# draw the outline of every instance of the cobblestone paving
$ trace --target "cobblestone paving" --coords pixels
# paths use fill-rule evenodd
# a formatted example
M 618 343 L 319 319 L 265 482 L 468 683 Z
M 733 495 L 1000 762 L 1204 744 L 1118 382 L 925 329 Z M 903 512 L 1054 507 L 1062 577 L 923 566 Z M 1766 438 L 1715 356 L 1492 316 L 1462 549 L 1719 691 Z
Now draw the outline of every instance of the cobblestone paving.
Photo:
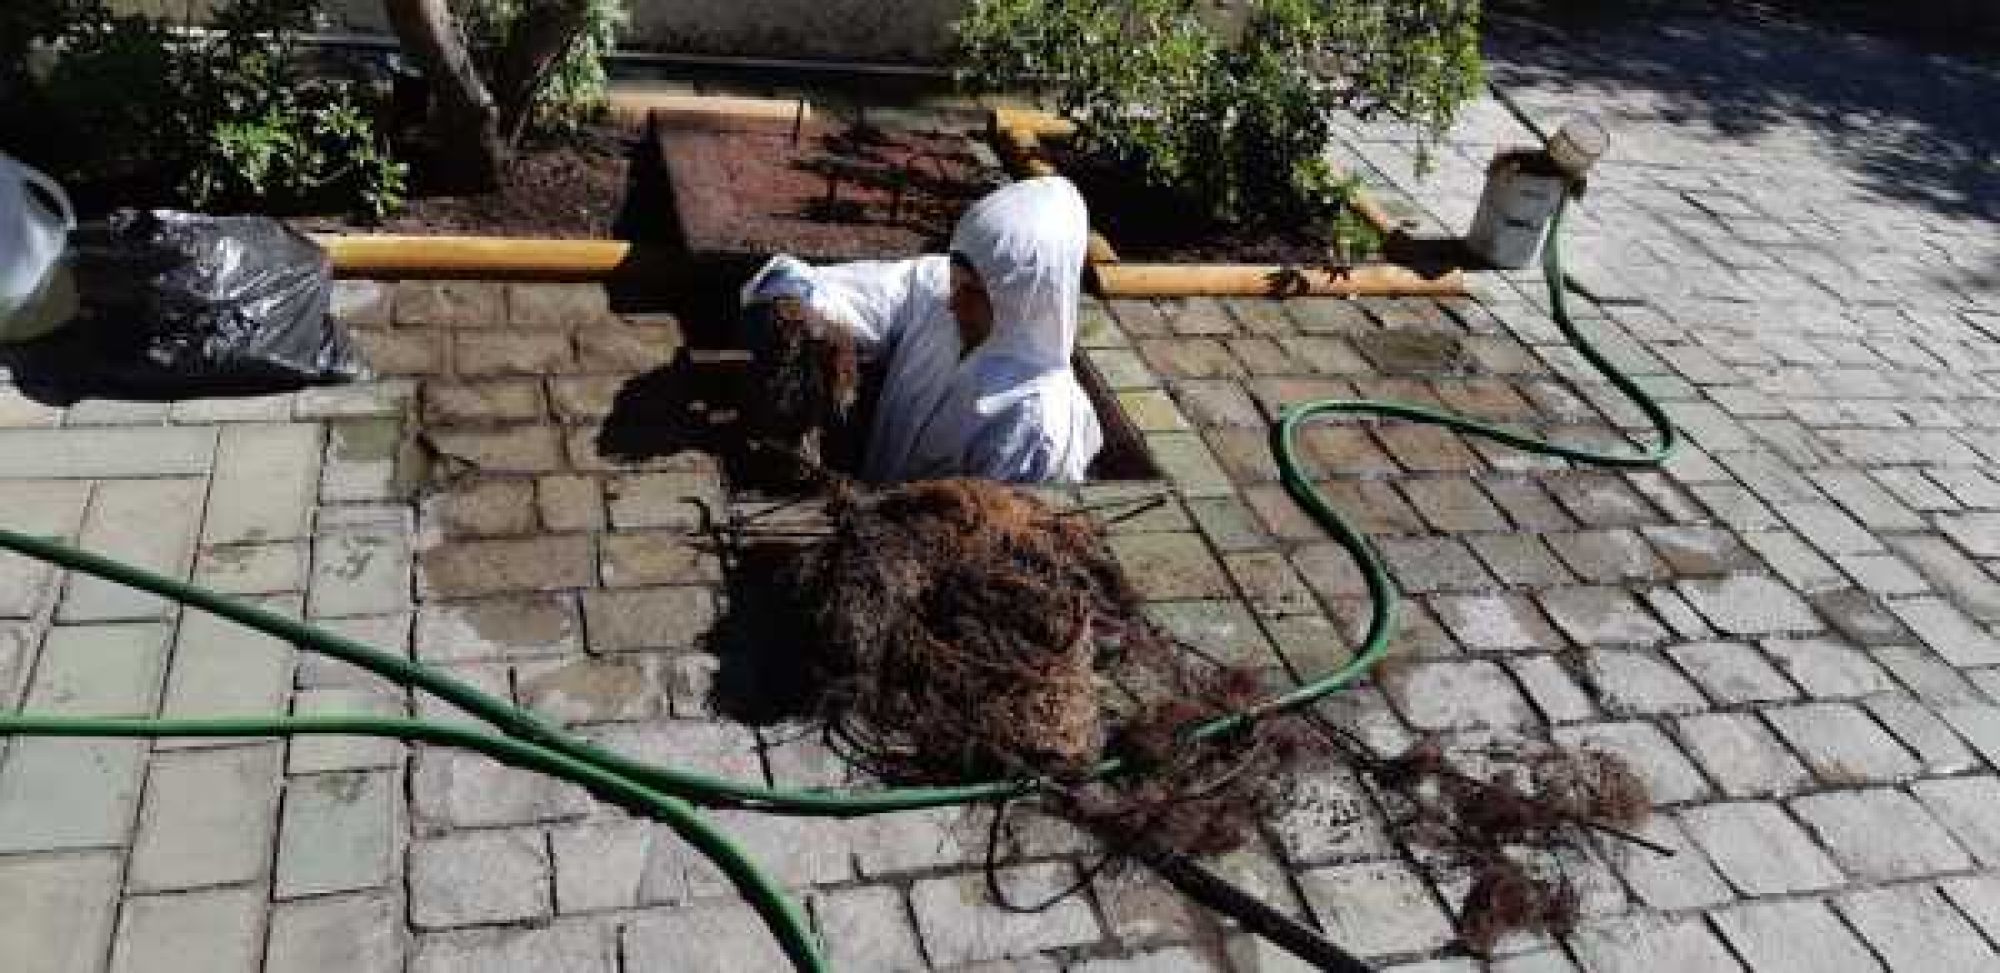
M 1497 970 L 1972 970 L 2000 966 L 2000 752 L 2000 249 L 1991 225 L 2000 190 L 1942 154 L 1892 179 L 1897 151 L 1991 152 L 1990 133 L 1920 126 L 1919 76 L 1957 93 L 1973 68 L 1846 40 L 1707 25 L 1735 43 L 1653 32 L 1566 62 L 1523 42 L 1498 65 L 1539 114 L 1592 106 L 1612 116 L 1617 140 L 1570 239 L 1586 326 L 1668 407 L 1692 443 L 1666 470 L 1620 474 L 1569 467 L 1425 429 L 1370 423 L 1311 431 L 1305 445 L 1328 494 L 1373 532 L 1411 601 L 1397 664 L 1326 708 L 1385 752 L 1430 732 L 1465 744 L 1529 736 L 1610 750 L 1634 762 L 1658 804 L 1645 833 L 1681 852 L 1669 860 L 1599 844 L 1575 861 L 1587 918 L 1566 940 L 1515 936 Z M 847 775 L 808 735 L 718 718 L 709 700 L 720 663 L 701 640 L 727 606 L 694 502 L 732 500 L 720 470 L 696 458 L 619 462 L 598 447 L 620 390 L 679 346 L 671 320 L 614 316 L 594 287 L 347 283 L 338 306 L 389 378 L 364 386 L 247 400 L 45 406 L 0 388 L 0 518 L 200 581 L 434 663 L 634 754 L 783 785 L 841 783 Z M 0 953 L 8 970 L 403 971 L 763 970 L 779 965 L 759 922 L 684 845 L 569 788 L 452 751 L 362 740 L 0 741 Z M 1368 606 L 1344 555 L 1282 493 L 1264 446 L 1267 423 L 1285 403 L 1347 393 L 1419 400 L 1608 446 L 1640 419 L 1558 342 L 1532 277 L 1482 276 L 1476 301 L 1093 302 L 1085 309 L 1088 353 L 1147 437 L 1167 480 L 1057 493 L 1076 503 L 1169 491 L 1165 507 L 1113 525 L 1114 543 L 1161 623 L 1225 658 L 1315 671 L 1341 662 Z M 839 970 L 1293 970 L 1285 958 L 1229 931 L 1139 875 L 1103 879 L 1045 914 L 1016 916 L 990 904 L 978 873 L 986 813 L 948 811 L 844 822 L 715 816 L 805 902 Z M 154 600 L 0 557 L 0 705 L 76 714 L 404 713 L 455 719 L 450 709 Z M 1317 811 L 1271 821 L 1262 842 L 1220 863 L 1233 878 L 1386 967 L 1441 973 L 1479 968 L 1451 944 L 1458 890 L 1433 886 L 1352 776 L 1308 780 Z M 1422 220 L 1462 227 L 1493 145 L 1523 137 L 1490 101 L 1476 108 L 1424 180 L 1393 131 L 1351 144 L 1386 200 Z M 1748 129 L 1725 122 L 1762 69 L 1746 52 L 1780 45 L 1830 78 L 1857 64 L 1891 81 L 1852 131 L 1774 100 Z M 1064 888 L 1090 856 L 1077 834 L 1047 826 L 1013 836 L 1003 880 L 1017 900 Z M 1699 82 L 1642 69 L 1717 48 Z

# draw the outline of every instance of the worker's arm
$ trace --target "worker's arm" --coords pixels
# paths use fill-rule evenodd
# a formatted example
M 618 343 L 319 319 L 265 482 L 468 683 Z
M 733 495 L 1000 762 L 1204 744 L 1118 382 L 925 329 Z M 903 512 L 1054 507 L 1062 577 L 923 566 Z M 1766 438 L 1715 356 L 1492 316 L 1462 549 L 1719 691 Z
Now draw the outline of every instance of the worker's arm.
M 744 304 L 782 297 L 794 297 L 806 301 L 817 313 L 848 328 L 854 335 L 863 360 L 873 361 L 884 357 L 897 341 L 922 260 L 857 262 L 816 268 L 787 255 L 773 258 L 744 288 L 741 297 Z

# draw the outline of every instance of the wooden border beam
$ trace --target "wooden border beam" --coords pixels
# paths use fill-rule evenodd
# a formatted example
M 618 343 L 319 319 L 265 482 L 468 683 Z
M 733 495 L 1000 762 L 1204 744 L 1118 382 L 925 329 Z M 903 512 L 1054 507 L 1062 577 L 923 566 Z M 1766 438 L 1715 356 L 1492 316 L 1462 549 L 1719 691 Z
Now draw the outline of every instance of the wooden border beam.
M 1278 265 L 1168 264 L 1123 263 L 1093 267 L 1103 297 L 1185 297 L 1200 296 L 1289 297 L 1314 296 L 1463 296 L 1466 292 L 1463 275 L 1455 269 L 1430 278 L 1407 267 L 1389 264 L 1366 264 L 1345 268 L 1297 267 Z
M 644 127 L 651 118 L 664 125 L 752 125 L 762 127 L 790 126 L 800 121 L 809 121 L 814 117 L 811 103 L 801 99 L 771 99 L 730 96 L 711 96 L 662 91 L 613 91 L 608 96 L 608 110 L 614 122 L 629 127 Z
M 656 254 L 625 241 L 486 237 L 354 234 L 310 236 L 331 256 L 337 277 L 434 278 L 581 281 L 603 280 L 632 266 L 638 260 L 664 259 L 664 254 Z

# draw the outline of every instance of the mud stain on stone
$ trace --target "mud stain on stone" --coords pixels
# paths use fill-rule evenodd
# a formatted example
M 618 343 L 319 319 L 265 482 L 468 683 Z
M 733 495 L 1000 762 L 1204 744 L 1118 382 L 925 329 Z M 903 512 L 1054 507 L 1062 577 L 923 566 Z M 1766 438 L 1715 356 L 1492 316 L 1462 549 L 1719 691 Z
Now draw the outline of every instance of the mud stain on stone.
M 1368 333 L 1355 337 L 1357 349 L 1381 371 L 1388 374 L 1464 374 L 1472 371 L 1472 360 L 1459 337 L 1450 333 L 1399 330 Z
M 634 662 L 605 660 L 581 660 L 522 680 L 520 687 L 522 697 L 532 708 L 595 718 L 634 718 L 658 714 L 665 698 L 656 685 L 657 680 L 642 666 Z

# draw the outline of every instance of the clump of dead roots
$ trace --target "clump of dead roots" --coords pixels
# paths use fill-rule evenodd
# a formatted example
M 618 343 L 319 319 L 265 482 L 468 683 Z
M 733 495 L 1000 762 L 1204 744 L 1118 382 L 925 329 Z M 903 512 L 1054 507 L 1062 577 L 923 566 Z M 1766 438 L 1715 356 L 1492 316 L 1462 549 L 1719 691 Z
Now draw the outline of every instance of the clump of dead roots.
M 1133 591 L 1089 518 L 1051 509 L 1028 494 L 986 481 L 946 479 L 871 494 L 843 490 L 833 499 L 833 534 L 798 561 L 791 582 L 813 635 L 826 724 L 851 761 L 890 781 L 920 784 L 1031 777 L 1042 781 L 1056 811 L 1093 829 L 1113 854 L 1156 863 L 1161 855 L 1210 855 L 1238 848 L 1292 799 L 1297 769 L 1342 756 L 1366 770 L 1394 812 L 1403 842 L 1470 880 L 1460 925 L 1468 946 L 1484 953 L 1509 930 L 1566 931 L 1575 921 L 1579 897 L 1561 862 L 1583 828 L 1615 829 L 1641 821 L 1649 805 L 1644 786 L 1625 764 L 1605 754 L 1548 747 L 1484 754 L 1486 773 L 1463 771 L 1433 742 L 1386 761 L 1314 716 L 1259 720 L 1209 741 L 1192 739 L 1191 728 L 1250 709 L 1274 690 L 1265 671 L 1219 665 L 1165 636 L 1145 619 Z M 1136 772 L 1098 778 L 1089 770 L 1113 757 L 1137 765 Z
M 751 387 L 758 391 L 747 401 L 750 439 L 777 446 L 812 464 L 822 461 L 822 439 L 842 432 L 859 397 L 862 370 L 852 332 L 814 312 L 805 302 L 792 298 L 781 298 L 747 307 L 742 328 L 752 353 Z
M 833 536 L 801 561 L 796 586 L 823 650 L 816 660 L 825 690 L 825 715 L 851 759 L 890 781 L 936 783 L 1011 777 L 1043 778 L 1069 814 L 1124 842 L 1138 834 L 1180 852 L 1209 852 L 1238 847 L 1278 799 L 1283 767 L 1299 755 L 1303 739 L 1284 726 L 1260 724 L 1227 740 L 1197 745 L 1185 736 L 1191 726 L 1245 708 L 1267 690 L 1259 673 L 1189 659 L 1145 619 L 1132 589 L 1089 518 L 1051 509 L 1031 495 L 989 481 L 944 479 L 835 500 Z M 1107 757 L 1122 757 L 1146 768 L 1110 782 L 1085 782 L 1088 771 Z
M 1399 814 L 1398 827 L 1407 843 L 1430 852 L 1439 869 L 1458 870 L 1470 880 L 1458 919 L 1464 941 L 1476 953 L 1489 954 L 1499 939 L 1512 930 L 1565 935 L 1576 921 L 1581 896 L 1565 864 L 1585 830 L 1599 830 L 1627 841 L 1646 842 L 1621 830 L 1644 821 L 1651 804 L 1643 781 L 1621 759 L 1603 752 L 1534 745 L 1523 751 L 1489 751 L 1478 755 L 1489 765 L 1482 775 L 1458 768 L 1436 741 L 1426 740 L 1398 757 L 1369 765 L 1370 774 Z

